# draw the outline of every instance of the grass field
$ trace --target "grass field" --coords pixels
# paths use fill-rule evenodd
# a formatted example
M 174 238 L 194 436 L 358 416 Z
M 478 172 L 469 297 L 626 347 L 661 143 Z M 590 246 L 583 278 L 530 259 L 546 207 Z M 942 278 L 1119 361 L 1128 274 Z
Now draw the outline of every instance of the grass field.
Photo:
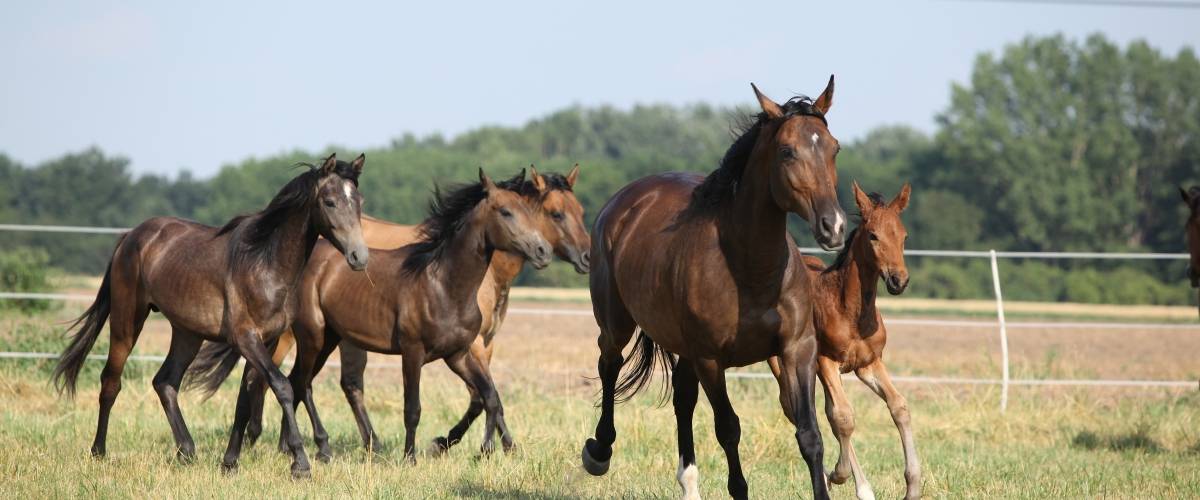
M 618 439 L 610 474 L 594 479 L 579 468 L 579 447 L 591 434 L 598 412 L 594 407 L 595 326 L 587 316 L 511 316 L 501 333 L 494 371 L 519 448 L 508 454 L 478 458 L 481 421 L 462 444 L 445 457 L 420 456 L 416 465 L 401 464 L 399 449 L 403 434 L 399 370 L 383 366 L 369 371 L 367 393 L 373 419 L 390 449 L 378 456 L 361 452 L 352 418 L 336 384 L 337 369 L 329 368 L 317 380 L 316 395 L 333 440 L 336 458 L 329 464 L 315 464 L 311 481 L 290 480 L 287 460 L 273 449 L 279 413 L 269 406 L 265 441 L 243 455 L 239 474 L 227 477 L 217 469 L 232 418 L 235 388 L 231 382 L 209 401 L 187 393 L 180 401 L 198 446 L 198 463 L 183 465 L 174 462 L 170 432 L 150 382 L 157 363 L 130 363 L 110 427 L 108 459 L 96 460 L 87 455 L 95 425 L 99 362 L 88 363 L 76 402 L 59 397 L 48 387 L 49 361 L 0 360 L 0 495 L 4 498 L 87 496 L 124 497 L 400 496 L 406 498 L 486 497 L 537 498 L 656 498 L 677 496 L 674 420 L 670 406 L 658 407 L 652 390 L 617 408 Z M 927 496 L 939 498 L 1200 497 L 1200 393 L 1195 389 L 1117 389 L 1013 388 L 1007 414 L 999 415 L 997 388 L 903 384 L 912 411 Z M 1014 378 L 1118 378 L 1192 380 L 1199 378 L 1200 332 L 1025 330 L 1011 332 Z M 790 427 L 779 409 L 773 381 L 737 378 L 728 384 L 743 427 L 741 451 L 752 498 L 808 497 L 809 485 Z M 999 366 L 994 330 L 904 326 L 890 329 L 889 364 L 895 374 L 995 377 Z M 855 446 L 880 499 L 903 494 L 902 460 L 898 439 L 885 407 L 860 384 L 847 386 L 858 416 Z M 423 443 L 444 433 L 466 407 L 466 392 L 441 363 L 426 367 L 422 390 L 424 412 L 418 434 Z M 38 317 L 0 317 L 0 351 L 58 351 L 63 344 L 59 321 L 77 310 L 77 305 Z M 711 410 L 701 402 L 695 424 L 702 493 L 712 497 L 725 496 L 725 459 L 712 434 Z M 166 351 L 168 329 L 159 316 L 151 320 L 135 354 L 160 354 Z M 822 418 L 828 467 L 836 460 L 837 446 Z M 851 485 L 833 488 L 834 498 L 853 498 Z M 517 306 L 575 307 L 579 304 L 528 303 Z M 106 336 L 93 353 L 106 352 Z

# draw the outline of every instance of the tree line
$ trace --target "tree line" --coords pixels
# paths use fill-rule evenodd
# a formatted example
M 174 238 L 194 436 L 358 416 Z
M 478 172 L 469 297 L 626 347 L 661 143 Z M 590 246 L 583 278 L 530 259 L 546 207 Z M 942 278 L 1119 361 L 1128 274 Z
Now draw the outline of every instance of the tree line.
M 845 142 L 838 158 L 840 200 L 853 213 L 850 180 L 891 197 L 906 180 L 914 184 L 912 203 L 904 218 L 910 232 L 909 248 L 960 249 L 1134 251 L 1183 252 L 1184 207 L 1175 187 L 1200 180 L 1200 62 L 1190 47 L 1168 56 L 1139 40 L 1122 47 L 1097 34 L 1080 41 L 1059 36 L 1027 38 L 996 53 L 979 54 L 968 82 L 956 83 L 931 135 L 904 125 L 880 127 L 855 140 Z M 535 162 L 541 171 L 565 171 L 576 162 L 582 164 L 577 193 L 590 219 L 614 191 L 640 176 L 665 171 L 711 171 L 731 142 L 731 125 L 753 110 L 696 104 L 687 106 L 569 107 L 514 127 L 485 126 L 454 137 L 405 135 L 369 151 L 362 189 L 366 213 L 398 222 L 417 223 L 423 218 L 433 185 L 469 181 L 481 165 L 493 176 L 510 175 Z M 176 215 L 212 225 L 260 208 L 296 172 L 295 165 L 334 152 L 350 156 L 360 152 L 333 145 L 324 151 L 297 151 L 225 165 L 214 177 L 132 175 L 127 159 L 92 148 L 29 167 L 0 154 L 0 222 L 130 227 L 154 215 Z M 1017 298 L 1095 302 L 1187 303 L 1182 263 L 1063 262 L 1004 262 L 1007 295 Z M 112 251 L 113 237 L 8 232 L 0 243 L 0 252 L 29 247 L 46 252 L 54 266 L 72 272 L 101 273 Z M 913 294 L 942 297 L 988 297 L 991 283 L 982 261 L 912 259 Z M 562 265 L 522 277 L 524 284 L 579 285 L 587 282 Z M 837 105 L 830 117 L 832 134 L 837 135 Z M 794 232 L 803 245 L 812 241 L 802 230 Z

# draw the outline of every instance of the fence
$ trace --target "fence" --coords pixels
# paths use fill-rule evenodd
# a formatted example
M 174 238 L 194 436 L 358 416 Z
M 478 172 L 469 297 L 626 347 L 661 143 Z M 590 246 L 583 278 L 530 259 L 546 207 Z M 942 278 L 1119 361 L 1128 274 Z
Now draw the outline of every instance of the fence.
M 1102 260 L 1186 260 L 1189 256 L 1183 253 L 1058 252 L 957 251 L 952 250 L 906 250 L 904 255 L 913 256 L 989 259 L 997 314 L 997 322 L 981 321 L 911 320 L 899 319 L 884 320 L 888 324 L 899 324 L 997 328 L 1001 357 L 1001 375 L 999 379 L 895 376 L 894 380 L 902 382 L 945 384 L 1001 385 L 1000 412 L 1006 411 L 1010 386 L 1097 386 L 1120 387 L 1200 387 L 1200 382 L 1194 381 L 1162 380 L 1010 379 L 1009 346 L 1007 332 L 1009 328 L 1078 328 L 1083 327 L 1101 329 L 1134 328 L 1200 331 L 1200 325 L 1072 322 L 1007 322 L 1005 318 L 998 259 L 1079 259 Z M 0 224 L 0 231 L 44 232 L 86 234 L 119 234 L 129 230 L 125 228 L 100 227 Z M 91 301 L 94 296 L 47 293 L 24 293 L 0 291 L 0 299 L 32 299 L 78 301 Z M 520 315 L 569 315 L 592 316 L 591 310 L 510 308 L 508 313 Z M 50 353 L 0 353 L 0 358 L 52 358 L 58 355 Z M 736 378 L 765 378 L 771 375 L 763 373 L 731 372 L 728 376 Z M 804 253 L 828 253 L 819 248 L 800 248 Z M 161 360 L 155 356 L 143 356 L 144 360 Z

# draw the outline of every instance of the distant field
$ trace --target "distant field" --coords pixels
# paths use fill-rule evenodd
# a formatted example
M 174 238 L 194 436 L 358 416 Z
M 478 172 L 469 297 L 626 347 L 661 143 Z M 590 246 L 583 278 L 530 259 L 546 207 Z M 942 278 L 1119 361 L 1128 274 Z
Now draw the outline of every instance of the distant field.
M 415 467 L 398 464 L 403 430 L 399 370 L 383 366 L 368 372 L 368 403 L 377 426 L 391 448 L 379 457 L 358 451 L 357 434 L 331 367 L 318 380 L 317 397 L 334 441 L 336 456 L 332 464 L 314 464 L 313 480 L 299 483 L 288 479 L 287 462 L 271 446 L 278 423 L 277 409 L 269 408 L 266 441 L 244 455 L 240 473 L 226 478 L 217 469 L 232 418 L 235 390 L 232 382 L 208 402 L 186 393 L 181 403 L 198 446 L 199 462 L 186 467 L 172 462 L 170 431 L 149 381 L 156 363 L 131 363 L 111 425 L 108 460 L 96 461 L 86 455 L 94 432 L 100 361 L 88 365 L 75 403 L 58 397 L 47 389 L 49 362 L 0 360 L 0 492 L 7 498 L 81 496 L 261 497 L 264 492 L 274 496 L 354 496 L 551 498 L 676 497 L 674 418 L 670 407 L 656 407 L 652 393 L 617 408 L 618 439 L 611 473 L 593 479 L 579 468 L 579 447 L 595 425 L 595 325 L 588 316 L 512 315 L 499 338 L 494 370 L 519 449 L 481 461 L 475 457 L 483 427 L 473 428 L 466 443 L 446 458 L 421 457 Z M 1200 392 L 1195 389 L 1125 389 L 1013 388 L 1007 414 L 999 415 L 997 388 L 902 384 L 913 411 L 927 495 L 935 498 L 1200 497 Z M 1199 380 L 1200 331 L 1106 330 L 1045 330 L 1010 331 L 1014 378 L 1117 378 Z M 788 424 L 778 408 L 776 387 L 767 379 L 730 380 L 730 391 L 743 424 L 742 456 L 754 498 L 807 497 L 807 477 Z M 890 329 L 889 363 L 895 374 L 996 377 L 1000 368 L 995 329 L 899 326 Z M 859 417 L 855 445 L 879 498 L 898 497 L 903 493 L 902 459 L 896 434 L 883 404 L 856 382 L 847 385 Z M 424 413 L 418 435 L 423 443 L 444 433 L 466 407 L 466 391 L 442 364 L 427 366 L 422 389 Z M 54 322 L 70 317 L 83 303 L 44 316 L 0 318 L 0 350 L 57 351 L 63 345 Z M 712 434 L 711 411 L 701 402 L 695 427 L 703 493 L 711 497 L 724 496 L 725 462 Z M 135 354 L 165 353 L 168 329 L 161 316 L 153 316 Z M 579 308 L 580 304 L 519 301 L 514 308 Z M 826 464 L 836 461 L 836 441 L 826 433 Z M 835 498 L 853 498 L 851 486 L 833 489 Z M 106 352 L 106 336 L 94 352 Z

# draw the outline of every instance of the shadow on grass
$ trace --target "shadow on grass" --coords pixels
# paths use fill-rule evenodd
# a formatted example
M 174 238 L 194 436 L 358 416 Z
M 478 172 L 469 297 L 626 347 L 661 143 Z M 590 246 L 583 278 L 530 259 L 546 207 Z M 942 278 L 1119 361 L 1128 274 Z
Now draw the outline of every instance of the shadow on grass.
M 1074 447 L 1090 450 L 1104 449 L 1121 452 L 1126 451 L 1138 451 L 1146 453 L 1160 453 L 1165 449 L 1148 433 L 1148 429 L 1140 426 L 1136 431 L 1106 436 L 1102 436 L 1090 431 L 1082 431 L 1076 435 L 1072 441 Z
M 456 496 L 467 498 L 523 499 L 576 499 L 580 496 L 560 493 L 550 494 L 541 492 L 529 491 L 517 488 L 497 489 L 492 489 L 480 484 L 471 482 L 459 485 L 455 490 Z

